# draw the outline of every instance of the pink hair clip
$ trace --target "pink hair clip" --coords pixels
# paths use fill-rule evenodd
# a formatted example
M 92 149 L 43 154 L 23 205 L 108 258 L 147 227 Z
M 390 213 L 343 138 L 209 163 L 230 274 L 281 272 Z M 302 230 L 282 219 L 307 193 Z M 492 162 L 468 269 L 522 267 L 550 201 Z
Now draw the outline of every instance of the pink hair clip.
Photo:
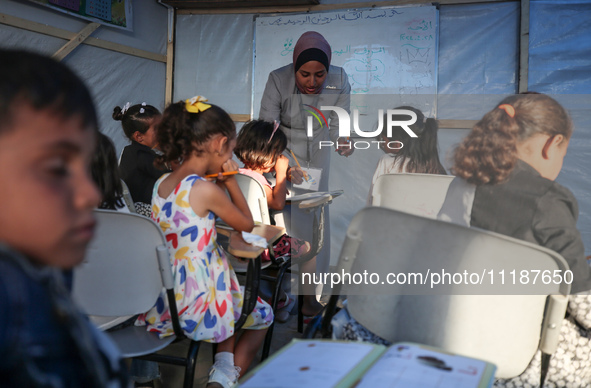
M 269 144 L 273 137 L 279 127 L 279 121 L 278 123 L 275 119 L 274 122 L 274 128 L 272 133 L 267 143 L 268 144 Z
M 513 106 L 509 104 L 503 104 L 498 107 L 500 109 L 506 110 L 505 111 L 509 117 L 514 118 L 516 112 Z

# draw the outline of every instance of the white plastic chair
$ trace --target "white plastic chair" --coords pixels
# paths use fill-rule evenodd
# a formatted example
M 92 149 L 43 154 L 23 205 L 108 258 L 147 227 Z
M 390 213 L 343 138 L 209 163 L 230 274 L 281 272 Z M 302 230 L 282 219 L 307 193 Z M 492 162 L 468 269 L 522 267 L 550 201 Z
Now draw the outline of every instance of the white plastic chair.
M 88 314 L 98 316 L 105 320 L 111 317 L 131 316 L 146 312 L 154 306 L 160 293 L 164 287 L 167 293 L 175 335 L 159 339 L 156 334 L 147 331 L 145 326 L 131 326 L 107 332 L 115 342 L 124 357 L 139 357 L 155 361 L 185 366 L 185 376 L 184 387 L 188 388 L 193 386 L 196 358 L 200 343 L 192 340 L 186 358 L 154 354 L 178 339 L 183 339 L 184 335 L 179 324 L 173 288 L 174 284 L 166 241 L 158 225 L 149 219 L 140 215 L 106 210 L 95 210 L 95 215 L 98 222 L 95 236 L 87 251 L 84 262 L 74 271 L 73 297 L 80 307 Z
M 236 180 L 243 194 L 246 199 L 254 221 L 268 225 L 271 224 L 266 193 L 263 186 L 255 179 L 249 176 L 242 174 L 236 174 Z
M 285 262 L 276 262 L 273 256 L 271 257 L 277 268 L 277 274 L 272 276 L 264 275 L 260 278 L 270 281 L 274 283 L 274 289 L 271 300 L 271 306 L 275 311 L 280 293 L 280 289 L 285 273 L 292 273 L 292 265 L 309 260 L 317 255 L 323 245 L 324 217 L 324 207 L 332 201 L 333 197 L 330 193 L 325 193 L 327 194 L 309 199 L 302 199 L 296 202 L 292 201 L 291 202 L 301 208 L 314 213 L 313 224 L 309 226 L 314 229 L 314 241 L 311 241 L 311 251 L 303 257 Z M 264 224 L 270 224 L 270 211 L 268 207 L 267 197 L 264 188 L 256 179 L 244 174 L 237 174 L 236 179 L 242 192 L 246 199 L 255 222 L 261 222 Z M 262 360 L 266 359 L 270 351 L 270 345 L 273 333 L 274 325 L 268 329 L 263 347 L 262 356 Z M 228 254 L 228 258 L 231 262 L 236 272 L 244 271 L 244 264 L 234 257 Z M 303 333 L 303 315 L 298 310 L 298 331 Z M 303 302 L 303 295 L 298 295 L 298 305 L 301 309 Z M 263 269 L 269 267 L 272 262 L 264 263 Z M 340 191 L 335 197 L 343 193 Z
M 371 195 L 371 205 L 390 208 L 396 210 L 431 218 L 435 219 L 444 201 L 449 185 L 455 176 L 448 175 L 398 173 L 396 174 L 385 174 L 378 177 L 373 187 Z
M 123 191 L 123 200 L 127 207 L 131 213 L 137 213 L 135 207 L 134 202 L 132 198 L 128 187 L 125 182 L 121 179 L 121 183 Z
M 235 175 L 236 180 L 245 198 L 254 221 L 258 223 L 269 225 L 271 224 L 267 202 L 266 192 L 261 184 L 255 179 L 249 176 L 240 173 Z M 248 269 L 248 262 L 235 257 L 226 251 L 227 258 L 231 263 L 233 268 L 236 273 L 246 273 Z M 272 263 L 268 261 L 263 263 L 262 262 L 261 270 L 269 267 Z
M 523 372 L 539 348 L 545 354 L 552 354 L 556 348 L 570 288 L 568 284 L 543 285 L 539 275 L 537 286 L 512 286 L 513 280 L 509 272 L 516 270 L 518 284 L 521 270 L 527 270 L 533 280 L 534 270 L 564 273 L 568 268 L 566 261 L 557 253 L 539 246 L 491 232 L 377 207 L 368 207 L 358 212 L 349 225 L 337 268 L 336 273 L 377 273 L 384 282 L 388 273 L 442 273 L 443 269 L 449 273 L 476 273 L 488 279 L 492 270 L 497 285 L 501 280 L 500 271 L 504 271 L 505 284 L 493 290 L 506 295 L 483 295 L 492 292 L 478 283 L 470 290 L 454 284 L 446 288 L 430 290 L 430 282 L 402 290 L 401 285 L 361 284 L 334 289 L 323 324 L 323 336 L 330 336 L 330 319 L 340 293 L 348 295 L 348 310 L 355 320 L 377 335 L 393 343 L 404 341 L 425 344 L 470 357 L 484 359 L 497 365 L 497 378 L 515 377 Z

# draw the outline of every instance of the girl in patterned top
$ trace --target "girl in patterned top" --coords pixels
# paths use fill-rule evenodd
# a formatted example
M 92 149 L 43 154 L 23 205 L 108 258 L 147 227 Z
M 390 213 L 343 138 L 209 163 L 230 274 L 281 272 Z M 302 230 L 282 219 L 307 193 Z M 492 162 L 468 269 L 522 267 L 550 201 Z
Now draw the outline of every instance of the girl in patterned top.
M 236 383 L 241 371 L 247 369 L 264 339 L 267 329 L 273 321 L 273 313 L 269 305 L 259 299 L 255 308 L 242 327 L 247 330 L 235 340 L 234 324 L 241 312 L 243 299 L 242 292 L 234 272 L 216 241 L 215 217 L 219 217 L 236 231 L 251 231 L 254 225 L 247 203 L 234 177 L 223 176 L 222 172 L 234 171 L 238 169 L 237 163 L 231 159 L 236 140 L 235 126 L 228 114 L 221 108 L 205 103 L 206 99 L 199 96 L 183 102 L 173 103 L 165 110 L 156 135 L 162 154 L 156 161 L 162 163 L 178 162 L 178 167 L 174 171 L 161 177 L 155 184 L 152 201 L 152 219 L 159 224 L 166 237 L 173 267 L 177 305 L 182 329 L 189 338 L 218 343 L 214 364 L 211 369 L 208 387 L 229 387 Z M 164 336 L 172 334 L 169 311 L 163 294 L 155 307 L 138 318 L 137 324 L 146 324 L 149 330 L 157 332 Z M 204 178 L 208 174 L 219 174 L 213 182 Z

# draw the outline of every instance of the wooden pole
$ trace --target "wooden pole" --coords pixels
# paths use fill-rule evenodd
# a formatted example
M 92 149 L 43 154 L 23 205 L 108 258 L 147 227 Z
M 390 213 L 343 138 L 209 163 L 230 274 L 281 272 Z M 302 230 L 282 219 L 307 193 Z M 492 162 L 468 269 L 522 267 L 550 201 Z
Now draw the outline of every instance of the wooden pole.
M 85 27 L 77 34 L 72 38 L 56 52 L 51 56 L 58 61 L 60 61 L 64 58 L 77 47 L 93 33 L 100 25 L 99 23 L 90 23 Z
M 528 87 L 529 45 L 529 16 L 530 4 L 529 0 L 521 0 L 520 34 L 520 50 L 519 54 L 520 58 L 519 65 L 519 86 L 518 91 L 521 93 L 528 91 Z

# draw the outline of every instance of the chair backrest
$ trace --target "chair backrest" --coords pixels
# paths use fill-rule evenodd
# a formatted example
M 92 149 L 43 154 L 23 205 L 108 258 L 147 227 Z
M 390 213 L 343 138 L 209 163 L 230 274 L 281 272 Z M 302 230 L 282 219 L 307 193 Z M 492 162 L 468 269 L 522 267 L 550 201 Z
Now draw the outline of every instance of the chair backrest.
M 154 306 L 159 295 L 164 287 L 169 288 L 173 286 L 171 267 L 165 238 L 159 226 L 149 219 L 140 215 L 106 210 L 95 210 L 97 225 L 95 236 L 88 249 L 83 263 L 74 270 L 73 298 L 88 315 L 109 316 L 133 315 L 146 312 Z
M 255 179 L 249 176 L 242 174 L 237 174 L 236 179 L 240 188 L 246 199 L 250 210 L 252 214 L 254 221 L 269 225 L 271 222 L 266 193 L 262 185 Z
M 121 183 L 123 191 L 123 195 L 122 197 L 124 202 L 131 213 L 137 213 L 136 209 L 135 208 L 134 202 L 132 198 L 128 187 L 125 182 L 121 179 Z
M 570 291 L 570 285 L 562 284 L 542 285 L 542 272 L 538 276 L 536 288 L 532 284 L 535 270 L 564 273 L 569 268 L 565 260 L 554 252 L 539 246 L 494 233 L 378 207 L 368 207 L 360 211 L 351 221 L 339 260 L 337 273 L 361 274 L 365 270 L 370 274 L 380 274 L 380 281 L 393 280 L 412 283 L 411 276 L 386 279 L 387 273 L 400 274 L 419 273 L 426 281 L 411 289 L 402 290 L 400 285 L 370 285 L 368 281 L 343 288 L 342 293 L 348 295 L 348 308 L 352 316 L 371 331 L 393 343 L 404 341 L 426 344 L 466 356 L 484 359 L 497 365 L 497 377 L 511 377 L 519 375 L 528 365 L 540 345 L 541 330 L 547 295 L 559 295 L 566 307 L 566 296 Z M 446 289 L 431 288 L 431 282 L 443 271 L 452 274 L 476 273 L 487 283 L 491 276 L 497 285 L 502 281 L 500 272 L 504 270 L 504 285 L 496 288 L 492 291 L 471 275 L 455 277 L 447 282 L 478 282 L 468 291 L 466 286 L 453 284 Z M 527 270 L 530 284 L 521 286 L 521 270 Z M 562 321 L 564 309 L 558 316 L 558 326 Z M 489 295 L 495 292 L 505 295 Z
M 444 201 L 450 183 L 454 176 L 448 175 L 422 174 L 398 173 L 396 174 L 385 174 L 378 177 L 373 187 L 371 195 L 372 196 L 371 205 L 389 208 L 409 213 L 431 218 L 435 219 Z

